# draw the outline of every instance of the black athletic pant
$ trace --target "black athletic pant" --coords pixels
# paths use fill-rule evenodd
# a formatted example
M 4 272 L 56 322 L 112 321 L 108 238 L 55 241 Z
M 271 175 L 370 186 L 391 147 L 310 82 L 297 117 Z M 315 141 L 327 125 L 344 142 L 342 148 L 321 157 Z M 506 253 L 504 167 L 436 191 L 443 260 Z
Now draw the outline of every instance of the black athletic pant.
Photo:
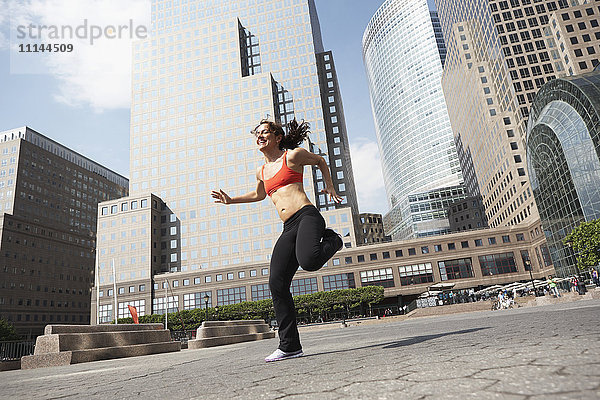
M 291 283 L 299 265 L 305 270 L 314 271 L 319 269 L 334 255 L 337 250 L 331 240 L 322 240 L 325 227 L 325 221 L 314 205 L 307 205 L 298 211 L 284 223 L 284 229 L 274 247 L 270 264 L 270 275 L 269 284 L 279 331 L 280 342 L 279 347 L 282 351 L 289 352 L 301 349 L 296 319 L 296 312 L 290 288 Z

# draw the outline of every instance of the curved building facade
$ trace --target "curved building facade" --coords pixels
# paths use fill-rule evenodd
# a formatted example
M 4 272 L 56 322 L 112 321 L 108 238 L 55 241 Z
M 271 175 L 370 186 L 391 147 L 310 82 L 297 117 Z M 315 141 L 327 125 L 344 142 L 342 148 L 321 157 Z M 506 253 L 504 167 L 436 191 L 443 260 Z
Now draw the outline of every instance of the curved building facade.
M 589 74 L 557 79 L 547 83 L 539 91 L 532 105 L 527 134 L 527 160 L 533 192 L 538 207 L 554 266 L 559 276 L 567 276 L 576 273 L 575 259 L 571 250 L 563 245 L 562 240 L 570 231 L 584 221 L 589 221 L 600 217 L 600 72 L 594 72 Z
M 369 84 L 372 108 L 382 163 L 382 167 L 390 212 L 384 220 L 386 232 L 396 239 L 425 236 L 449 232 L 446 208 L 451 201 L 464 197 L 463 181 L 441 84 L 441 80 L 445 49 L 437 15 L 429 10 L 426 0 L 386 0 L 369 22 L 363 37 L 363 57 Z M 424 200 L 409 202 L 410 197 Z M 440 196 L 446 193 L 446 187 L 449 191 L 449 196 Z

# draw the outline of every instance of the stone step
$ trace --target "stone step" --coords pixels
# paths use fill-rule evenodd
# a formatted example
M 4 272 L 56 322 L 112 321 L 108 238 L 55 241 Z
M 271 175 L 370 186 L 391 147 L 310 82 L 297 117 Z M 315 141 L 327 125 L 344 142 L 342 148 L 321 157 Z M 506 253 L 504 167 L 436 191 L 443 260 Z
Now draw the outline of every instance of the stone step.
M 242 325 L 261 325 L 265 324 L 264 320 L 256 319 L 258 320 L 240 320 L 218 321 L 205 321 L 202 323 L 202 327 L 219 327 L 223 326 Z
M 164 329 L 164 325 L 160 323 L 150 323 L 146 324 L 118 324 L 82 325 L 46 325 L 44 334 L 48 335 L 52 334 L 73 333 L 86 333 L 109 332 L 132 331 L 137 331 L 160 330 Z
M 21 369 L 31 369 L 45 367 L 60 366 L 86 362 L 129 357 L 171 352 L 180 351 L 181 347 L 180 342 L 170 342 L 165 342 L 142 344 L 80 350 L 66 351 L 60 352 L 26 356 L 21 359 Z
M 110 348 L 122 346 L 162 342 L 167 342 L 171 340 L 170 332 L 166 330 L 141 330 L 137 331 L 128 331 L 85 333 L 65 333 L 40 336 L 37 340 L 34 354 L 39 354 L 54 353 L 58 352 L 99 348 Z
M 246 334 L 262 333 L 269 332 L 270 330 L 269 326 L 264 323 L 260 325 L 256 324 L 248 325 L 242 325 L 224 326 L 208 327 L 202 326 L 200 330 L 198 328 L 196 337 L 197 339 L 217 337 L 220 336 L 241 335 Z
M 212 347 L 251 341 L 274 338 L 275 334 L 274 330 L 270 332 L 241 334 L 237 335 L 230 335 L 196 339 L 188 341 L 188 349 L 196 349 Z
M 253 341 L 275 337 L 275 332 L 270 330 L 269 326 L 263 320 L 234 320 L 232 321 L 205 321 L 197 330 L 196 339 L 188 341 L 188 349 L 194 349 L 224 345 L 248 341 Z

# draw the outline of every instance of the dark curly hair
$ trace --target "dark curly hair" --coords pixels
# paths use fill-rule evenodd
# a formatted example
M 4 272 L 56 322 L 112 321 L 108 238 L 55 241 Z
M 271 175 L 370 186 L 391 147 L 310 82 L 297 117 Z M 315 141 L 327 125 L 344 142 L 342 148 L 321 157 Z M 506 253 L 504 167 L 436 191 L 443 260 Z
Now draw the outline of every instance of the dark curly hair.
M 283 137 L 279 144 L 279 148 L 282 150 L 288 149 L 289 150 L 295 149 L 301 145 L 303 141 L 307 139 L 310 132 L 310 127 L 309 123 L 303 120 L 300 123 L 294 118 L 285 125 L 287 132 L 286 134 L 283 125 L 271 119 L 262 119 L 255 129 L 251 133 L 255 133 L 260 126 L 267 123 L 269 131 L 277 135 L 282 135 Z

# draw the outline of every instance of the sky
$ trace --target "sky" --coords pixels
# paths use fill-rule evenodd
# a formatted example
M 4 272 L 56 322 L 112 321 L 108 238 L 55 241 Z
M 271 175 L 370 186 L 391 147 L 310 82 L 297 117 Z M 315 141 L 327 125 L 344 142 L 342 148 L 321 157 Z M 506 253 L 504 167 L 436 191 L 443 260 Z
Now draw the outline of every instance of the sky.
M 129 124 L 131 46 L 134 28 L 149 26 L 150 0 L 19 0 L 0 0 L 0 114 L 0 131 L 27 126 L 120 174 L 129 177 Z M 366 77 L 362 59 L 361 41 L 364 30 L 371 17 L 384 0 L 316 0 L 324 47 L 333 53 L 343 104 L 360 211 L 384 213 L 388 210 L 383 181 Z M 27 43 L 19 38 L 18 25 L 27 26 L 30 21 L 40 21 L 48 25 L 68 25 L 76 27 L 82 24 L 82 17 L 89 18 L 88 25 L 128 25 L 133 27 L 114 40 L 98 40 L 90 46 L 91 34 L 87 38 L 70 40 L 75 50 L 70 53 L 9 53 L 9 46 Z

